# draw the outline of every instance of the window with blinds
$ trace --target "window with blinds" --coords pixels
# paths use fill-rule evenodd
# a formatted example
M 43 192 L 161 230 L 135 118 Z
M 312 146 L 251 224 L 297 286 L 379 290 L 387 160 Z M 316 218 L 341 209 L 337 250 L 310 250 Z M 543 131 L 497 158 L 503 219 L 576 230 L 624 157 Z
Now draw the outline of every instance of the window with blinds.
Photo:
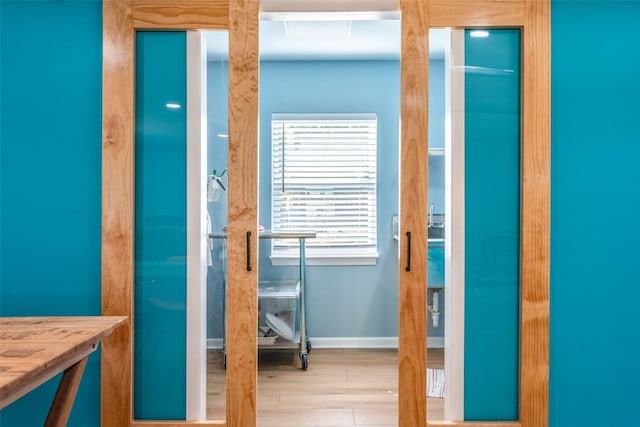
M 331 115 L 303 114 L 293 115 L 273 114 L 272 122 L 272 232 L 315 232 L 317 237 L 306 241 L 306 255 L 310 258 L 373 258 L 373 264 L 377 255 L 376 204 L 376 181 L 377 119 L 375 114 L 345 114 Z M 272 244 L 272 258 L 298 258 L 299 242 L 295 239 L 273 239 Z

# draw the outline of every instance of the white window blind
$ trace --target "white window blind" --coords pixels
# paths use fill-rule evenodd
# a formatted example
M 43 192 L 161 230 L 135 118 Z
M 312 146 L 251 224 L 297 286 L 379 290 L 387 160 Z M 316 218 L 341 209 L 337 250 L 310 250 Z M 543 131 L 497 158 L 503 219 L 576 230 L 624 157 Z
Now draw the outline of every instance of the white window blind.
M 336 258 L 377 257 L 376 202 L 376 176 L 377 120 L 375 114 L 301 115 L 273 114 L 272 119 L 272 228 L 274 232 L 314 231 L 318 238 L 306 240 L 307 256 Z M 296 239 L 274 239 L 272 243 L 272 257 L 298 257 L 298 243 Z

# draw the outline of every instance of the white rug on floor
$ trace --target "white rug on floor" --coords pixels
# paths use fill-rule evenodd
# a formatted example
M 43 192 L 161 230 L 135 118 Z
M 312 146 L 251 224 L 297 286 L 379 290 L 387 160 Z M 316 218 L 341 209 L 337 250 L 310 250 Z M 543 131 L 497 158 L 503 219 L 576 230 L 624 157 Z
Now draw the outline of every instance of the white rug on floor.
M 434 398 L 444 398 L 445 391 L 444 376 L 444 369 L 435 369 L 427 368 L 427 397 Z

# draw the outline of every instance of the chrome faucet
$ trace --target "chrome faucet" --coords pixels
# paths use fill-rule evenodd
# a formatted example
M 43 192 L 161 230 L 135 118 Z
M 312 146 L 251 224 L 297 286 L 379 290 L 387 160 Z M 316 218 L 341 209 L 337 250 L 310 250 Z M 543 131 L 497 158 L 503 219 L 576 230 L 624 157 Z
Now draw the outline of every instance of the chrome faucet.
M 434 209 L 434 205 L 432 202 L 429 207 L 428 218 L 428 227 L 432 227 L 434 225 L 433 220 Z

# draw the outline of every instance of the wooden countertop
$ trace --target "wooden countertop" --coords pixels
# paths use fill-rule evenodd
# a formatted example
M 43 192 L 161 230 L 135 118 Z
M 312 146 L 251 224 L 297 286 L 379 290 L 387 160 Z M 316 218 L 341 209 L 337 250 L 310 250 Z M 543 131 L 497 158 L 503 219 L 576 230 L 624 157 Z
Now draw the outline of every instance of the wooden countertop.
M 102 339 L 111 334 L 113 330 L 127 321 L 126 317 L 91 316 L 89 317 L 0 317 L 0 410 L 22 396 L 83 359 L 96 349 Z

